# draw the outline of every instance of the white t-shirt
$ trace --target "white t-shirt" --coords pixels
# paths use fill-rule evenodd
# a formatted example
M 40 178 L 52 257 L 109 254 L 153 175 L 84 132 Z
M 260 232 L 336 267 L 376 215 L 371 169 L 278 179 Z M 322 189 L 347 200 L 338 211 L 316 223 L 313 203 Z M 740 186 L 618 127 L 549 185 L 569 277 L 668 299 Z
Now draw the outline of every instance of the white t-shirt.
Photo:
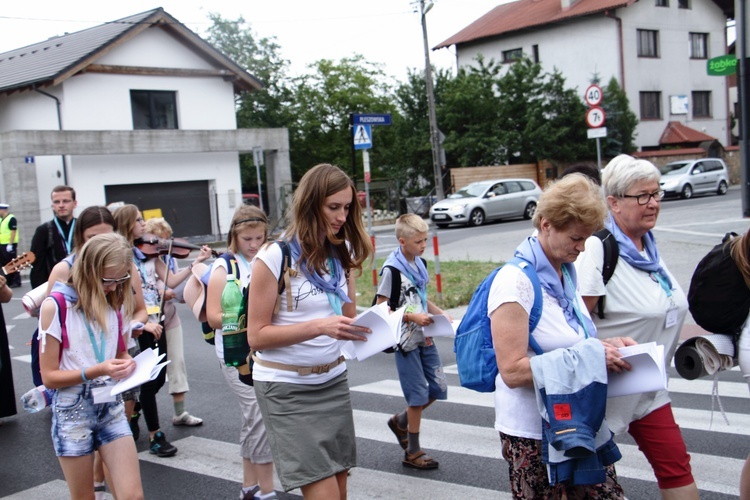
M 60 370 L 79 370 L 95 365 L 99 363 L 86 326 L 83 313 L 76 310 L 71 303 L 66 301 L 67 310 L 66 315 L 66 325 L 69 348 L 61 350 Z M 118 345 L 118 321 L 116 312 L 110 308 L 107 314 L 107 332 L 105 337 L 104 354 L 104 360 L 116 358 Z M 48 330 L 43 330 L 41 318 L 39 320 L 39 337 L 42 341 L 41 352 L 45 351 L 47 334 L 62 342 L 62 334 L 58 311 L 56 306 L 56 311 Z M 98 349 L 101 349 L 102 331 L 97 322 L 93 321 L 90 325 Z M 48 296 L 43 302 L 51 301 L 56 304 L 55 299 Z
M 496 388 L 494 396 L 496 418 L 495 429 L 508 435 L 540 440 L 542 436 L 541 431 L 541 417 L 538 411 L 534 386 L 509 389 L 499 373 L 496 378 Z M 584 330 L 580 326 L 578 331 L 573 330 L 566 321 L 564 312 L 555 298 L 551 296 L 542 287 L 543 303 L 542 316 L 532 335 L 544 352 L 572 346 L 585 338 Z M 532 283 L 522 270 L 513 265 L 506 265 L 496 275 L 492 283 L 488 299 L 488 316 L 492 314 L 498 307 L 506 303 L 519 303 L 527 313 L 531 311 L 535 297 Z M 576 295 L 581 314 L 588 315 L 580 295 Z M 536 354 L 529 348 L 527 356 L 531 357 Z
M 660 263 L 670 276 L 674 288 L 671 300 L 657 281 L 648 273 L 632 267 L 623 258 L 619 258 L 613 275 L 605 288 L 602 279 L 602 271 L 604 256 L 603 244 L 597 236 L 587 238 L 585 252 L 581 253 L 576 262 L 579 288 L 583 296 L 606 296 L 604 320 L 593 314 L 599 338 L 629 336 L 639 343 L 653 342 L 664 345 L 667 366 L 671 362 L 688 308 L 687 299 L 678 282 L 661 261 Z M 626 432 L 630 422 L 644 417 L 654 410 L 670 402 L 668 391 L 659 391 L 608 399 L 606 419 L 611 429 L 618 434 Z M 667 311 L 671 307 L 677 307 L 677 320 L 673 326 L 666 328 Z
M 243 288 L 249 285 L 252 270 L 252 260 L 249 264 L 244 258 L 236 258 L 238 272 L 240 274 L 239 279 Z M 220 360 L 223 362 L 224 358 L 223 354 L 222 329 L 219 328 L 215 330 L 215 351 Z M 224 258 L 217 258 L 213 263 L 211 273 L 220 268 L 224 269 L 228 274 L 233 271 L 228 269 L 227 264 Z
M 287 292 L 282 293 L 279 313 L 273 317 L 272 324 L 280 326 L 303 323 L 315 319 L 334 316 L 335 312 L 330 304 L 326 293 L 321 289 L 313 285 L 300 271 L 296 277 L 291 277 L 292 311 L 287 311 Z M 266 349 L 256 355 L 261 359 L 297 366 L 315 366 L 334 362 L 342 353 L 343 342 L 326 335 L 321 335 L 314 338 L 294 345 L 272 349 Z M 320 384 L 332 379 L 346 370 L 346 364 L 342 363 L 323 374 L 299 375 L 295 372 L 264 367 L 257 363 L 253 366 L 253 380 L 272 382 L 285 382 L 301 384 Z M 255 258 L 264 262 L 278 281 L 282 261 L 282 253 L 278 244 L 272 244 L 260 250 Z M 346 291 L 346 276 L 341 276 L 340 282 Z M 292 258 L 292 268 L 297 270 L 297 263 Z M 250 307 L 252 307 L 252 297 L 250 297 Z M 275 288 L 272 293 L 276 295 Z

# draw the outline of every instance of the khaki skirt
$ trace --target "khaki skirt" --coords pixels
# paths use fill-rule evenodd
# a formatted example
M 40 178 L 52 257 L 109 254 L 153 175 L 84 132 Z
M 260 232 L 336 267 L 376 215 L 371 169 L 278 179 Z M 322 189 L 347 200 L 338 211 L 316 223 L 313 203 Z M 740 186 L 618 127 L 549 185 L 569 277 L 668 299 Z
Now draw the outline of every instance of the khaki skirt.
M 263 418 L 277 473 L 285 492 L 325 479 L 356 466 L 356 445 L 352 409 L 347 376 L 346 372 L 322 384 L 308 385 L 277 382 L 254 381 L 254 385 L 258 402 Z

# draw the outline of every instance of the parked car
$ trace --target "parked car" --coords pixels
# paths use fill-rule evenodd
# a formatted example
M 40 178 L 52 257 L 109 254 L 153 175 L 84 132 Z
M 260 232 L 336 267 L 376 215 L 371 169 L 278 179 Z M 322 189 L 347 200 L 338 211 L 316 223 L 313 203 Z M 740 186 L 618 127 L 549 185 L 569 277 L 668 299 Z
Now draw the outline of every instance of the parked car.
M 716 193 L 720 195 L 726 194 L 729 183 L 728 170 L 723 160 L 716 158 L 699 159 L 676 161 L 660 167 L 661 174 L 660 187 L 665 192 L 665 196 L 680 196 L 685 199 L 691 198 L 694 194 L 705 193 Z
M 460 189 L 449 197 L 434 204 L 430 209 L 430 218 L 440 228 L 446 227 L 450 224 L 467 224 L 471 226 L 477 226 L 483 224 L 486 220 L 522 217 L 529 219 L 534 215 L 541 189 L 535 182 L 528 179 L 497 179 L 472 183 Z

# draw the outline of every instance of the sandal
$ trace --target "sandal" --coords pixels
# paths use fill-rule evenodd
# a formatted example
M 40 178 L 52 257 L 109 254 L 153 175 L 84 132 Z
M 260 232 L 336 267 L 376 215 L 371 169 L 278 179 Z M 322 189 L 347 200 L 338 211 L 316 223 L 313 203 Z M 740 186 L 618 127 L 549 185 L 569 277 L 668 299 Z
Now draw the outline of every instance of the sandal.
M 439 465 L 439 463 L 430 457 L 426 456 L 426 453 L 422 450 L 421 450 L 411 456 L 407 451 L 401 463 L 405 466 L 416 469 L 424 470 L 437 469 Z
M 403 450 L 406 450 L 408 446 L 408 433 L 407 429 L 399 427 L 396 415 L 393 415 L 388 422 L 388 426 L 394 434 Z

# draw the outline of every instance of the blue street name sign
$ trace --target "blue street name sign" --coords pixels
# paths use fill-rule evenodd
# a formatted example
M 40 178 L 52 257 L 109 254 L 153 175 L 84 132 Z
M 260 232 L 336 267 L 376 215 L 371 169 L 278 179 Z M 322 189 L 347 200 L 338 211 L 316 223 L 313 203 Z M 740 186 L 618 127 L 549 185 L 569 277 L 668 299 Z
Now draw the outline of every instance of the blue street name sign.
M 353 114 L 353 125 L 391 125 L 391 114 Z

